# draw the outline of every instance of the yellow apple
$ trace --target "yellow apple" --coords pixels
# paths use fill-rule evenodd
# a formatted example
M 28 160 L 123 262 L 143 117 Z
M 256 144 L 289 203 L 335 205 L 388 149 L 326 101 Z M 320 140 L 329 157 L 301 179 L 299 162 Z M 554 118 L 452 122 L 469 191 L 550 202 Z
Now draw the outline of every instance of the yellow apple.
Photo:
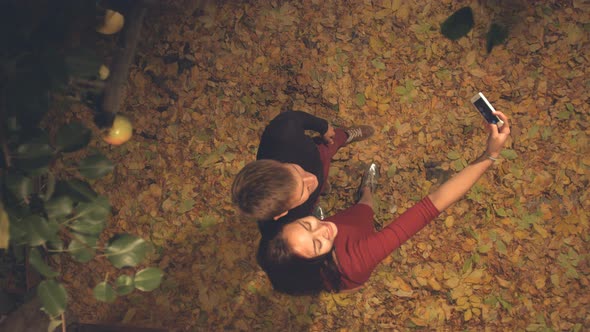
M 133 129 L 132 125 L 130 121 L 127 117 L 120 115 L 116 115 L 111 128 L 107 130 L 107 134 L 103 138 L 103 140 L 112 145 L 120 145 L 126 142 L 131 138 Z
M 113 34 L 119 32 L 123 28 L 124 22 L 124 16 L 118 12 L 108 9 L 107 8 L 104 18 L 103 24 L 96 28 L 96 31 L 102 34 L 108 35 Z
M 110 73 L 110 71 L 108 67 L 104 65 L 101 65 L 99 69 L 99 77 L 101 80 L 105 80 L 109 77 Z

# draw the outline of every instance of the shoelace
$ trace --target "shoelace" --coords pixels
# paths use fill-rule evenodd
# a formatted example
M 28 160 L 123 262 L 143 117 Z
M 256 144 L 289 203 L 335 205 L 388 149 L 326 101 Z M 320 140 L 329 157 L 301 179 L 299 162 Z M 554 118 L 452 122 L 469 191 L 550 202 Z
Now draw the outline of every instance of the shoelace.
M 349 142 L 357 138 L 359 138 L 363 136 L 363 134 L 361 128 L 355 128 L 351 129 L 347 132 L 349 136 L 347 140 L 347 142 Z

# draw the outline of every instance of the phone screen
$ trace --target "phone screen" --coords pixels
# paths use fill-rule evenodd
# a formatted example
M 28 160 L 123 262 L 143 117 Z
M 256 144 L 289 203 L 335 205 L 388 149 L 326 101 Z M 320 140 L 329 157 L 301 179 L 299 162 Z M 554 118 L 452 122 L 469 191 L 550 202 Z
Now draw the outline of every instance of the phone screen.
M 498 122 L 498 118 L 494 115 L 493 115 L 492 111 L 481 97 L 473 103 L 478 110 L 484 117 L 488 123 L 497 124 Z

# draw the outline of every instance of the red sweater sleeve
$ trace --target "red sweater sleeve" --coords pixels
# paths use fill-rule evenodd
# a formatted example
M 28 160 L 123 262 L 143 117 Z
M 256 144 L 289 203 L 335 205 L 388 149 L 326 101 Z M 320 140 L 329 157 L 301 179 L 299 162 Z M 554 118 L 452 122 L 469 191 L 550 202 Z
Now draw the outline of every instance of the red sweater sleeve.
M 335 245 L 336 254 L 341 271 L 343 275 L 343 285 L 342 289 L 348 289 L 357 287 L 363 284 L 370 276 L 375 267 L 386 257 L 434 219 L 440 214 L 429 198 L 426 197 L 405 212 L 379 232 L 375 232 L 361 237 L 355 236 L 349 236 L 350 234 L 342 234 L 339 226 L 339 233 Z M 349 233 L 349 229 L 344 232 Z

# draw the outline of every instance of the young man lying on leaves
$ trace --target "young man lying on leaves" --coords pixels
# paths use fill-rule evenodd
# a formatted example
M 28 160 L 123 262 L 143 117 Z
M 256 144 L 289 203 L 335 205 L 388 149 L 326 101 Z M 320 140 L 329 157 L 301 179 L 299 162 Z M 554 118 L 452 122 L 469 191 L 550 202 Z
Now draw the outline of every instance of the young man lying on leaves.
M 342 146 L 371 137 L 374 132 L 372 127 L 364 125 L 348 129 L 334 128 L 325 120 L 301 111 L 288 111 L 280 114 L 271 121 L 264 131 L 259 146 L 256 161 L 247 164 L 238 174 L 234 180 L 232 188 L 232 200 L 243 214 L 254 218 L 261 222 L 275 220 L 286 222 L 309 215 L 317 203 L 321 192 L 326 190 L 328 173 L 331 159 Z M 320 133 L 321 139 L 315 140 L 305 134 L 306 129 Z

